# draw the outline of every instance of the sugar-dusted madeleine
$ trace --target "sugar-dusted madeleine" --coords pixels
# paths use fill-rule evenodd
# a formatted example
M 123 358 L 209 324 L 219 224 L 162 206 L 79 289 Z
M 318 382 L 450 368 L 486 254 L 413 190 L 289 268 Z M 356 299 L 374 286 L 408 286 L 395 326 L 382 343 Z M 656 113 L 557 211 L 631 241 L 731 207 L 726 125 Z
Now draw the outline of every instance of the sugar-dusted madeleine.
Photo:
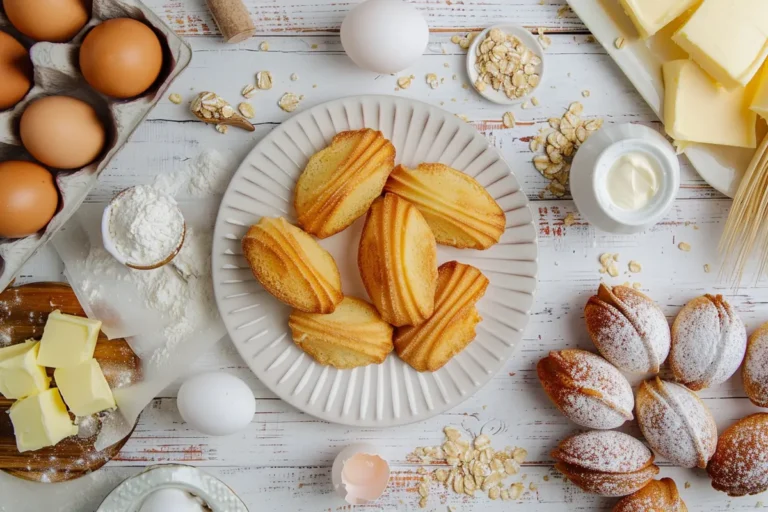
M 718 441 L 716 450 L 706 469 L 712 481 L 713 488 L 726 493 L 730 496 L 741 496 L 758 494 L 768 490 L 768 413 L 756 413 L 741 419 L 730 426 L 723 432 Z
M 298 224 L 307 232 L 321 238 L 326 238 L 345 229 L 366 212 L 372 203 L 381 193 L 387 179 L 394 167 L 395 151 L 393 144 L 378 131 L 364 129 L 362 130 L 341 132 L 334 137 L 330 145 L 311 157 L 295 186 L 294 206 L 298 217 Z
M 434 312 L 429 319 L 417 326 L 400 327 L 396 330 L 394 338 L 395 349 L 402 360 L 418 371 L 437 371 L 453 357 L 464 349 L 475 337 L 475 328 L 481 318 L 475 306 L 476 302 L 483 296 L 489 283 L 487 278 L 475 267 L 450 260 L 439 267 Z
M 321 364 L 343 369 L 382 363 L 393 348 L 392 336 L 393 328 L 381 318 L 373 306 L 362 300 L 346 296 L 332 314 L 316 314 L 293 310 L 288 321 L 294 341 L 300 348 Z
M 768 323 L 763 324 L 750 335 L 742 369 L 742 375 L 745 392 L 754 405 L 761 407 L 768 407 Z
M 462 248 L 487 249 L 498 242 L 505 229 L 506 222 L 505 213 L 483 186 L 471 177 L 465 174 L 440 163 L 423 163 L 414 169 L 400 165 L 392 172 L 385 186 L 385 191 L 399 195 L 412 203 L 419 209 L 434 233 L 437 243 Z
M 242 249 L 255 277 L 267 291 L 283 302 L 299 310 L 312 313 L 332 313 L 343 298 L 341 290 L 341 278 L 333 257 L 309 235 L 283 218 L 262 217 L 258 223 L 250 228 L 242 240 Z
M 384 320 L 395 326 L 418 325 L 432 315 L 434 308 L 435 292 L 437 284 L 437 256 L 435 239 L 428 225 L 417 208 L 404 199 L 391 193 L 375 200 L 366 219 L 359 245 L 358 264 L 363 283 L 369 296 Z

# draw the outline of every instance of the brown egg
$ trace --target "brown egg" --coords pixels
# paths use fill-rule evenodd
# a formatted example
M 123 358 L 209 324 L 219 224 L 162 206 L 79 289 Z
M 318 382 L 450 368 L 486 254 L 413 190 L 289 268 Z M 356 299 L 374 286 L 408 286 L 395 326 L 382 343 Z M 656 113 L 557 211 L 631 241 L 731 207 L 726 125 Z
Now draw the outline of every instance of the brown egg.
M 90 18 L 90 12 L 87 0 L 3 0 L 3 5 L 6 15 L 14 27 L 27 36 L 38 41 L 65 42 L 70 40 L 83 28 Z
M 45 227 L 56 212 L 58 201 L 58 196 L 53 177 L 50 172 L 38 164 L 22 161 L 6 161 L 0 163 L 0 237 L 19 238 L 33 234 Z
M 103 149 L 106 137 L 105 129 L 95 110 L 88 104 L 78 99 L 65 96 L 49 96 L 34 101 L 27 106 L 22 115 L 20 123 L 20 133 L 23 145 L 32 156 L 41 162 L 52 167 L 64 169 L 73 169 L 82 167 L 92 162 Z
M 148 89 L 158 77 L 163 63 L 162 47 L 158 38 L 148 26 L 136 20 L 125 18 L 117 18 L 103 22 L 88 33 L 80 49 L 80 67 L 84 77 L 93 88 L 106 95 L 117 98 L 131 98 L 139 95 Z
M 32 85 L 32 66 L 28 51 L 15 39 L 7 33 L 0 32 L 0 110 L 12 107 L 24 97 Z

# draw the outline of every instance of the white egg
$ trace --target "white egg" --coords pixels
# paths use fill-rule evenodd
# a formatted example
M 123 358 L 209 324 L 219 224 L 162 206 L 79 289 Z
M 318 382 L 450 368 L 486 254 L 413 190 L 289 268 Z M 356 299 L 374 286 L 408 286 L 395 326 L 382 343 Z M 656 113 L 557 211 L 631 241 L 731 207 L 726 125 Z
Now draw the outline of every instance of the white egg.
M 174 488 L 163 488 L 152 493 L 142 502 L 138 512 L 203 512 L 204 510 L 199 500 L 183 490 Z
M 185 381 L 179 390 L 177 400 L 177 406 L 182 417 L 191 427 L 200 432 L 209 435 L 222 436 L 232 434 L 245 428 L 251 421 L 255 412 L 255 399 L 251 390 L 241 379 L 224 372 L 212 372 L 195 376 Z
M 343 47 L 348 56 L 361 68 L 379 73 L 396 73 L 407 68 L 423 55 L 429 39 L 429 28 L 424 18 L 414 6 L 401 0 L 367 0 L 351 10 L 343 21 L 340 34 Z

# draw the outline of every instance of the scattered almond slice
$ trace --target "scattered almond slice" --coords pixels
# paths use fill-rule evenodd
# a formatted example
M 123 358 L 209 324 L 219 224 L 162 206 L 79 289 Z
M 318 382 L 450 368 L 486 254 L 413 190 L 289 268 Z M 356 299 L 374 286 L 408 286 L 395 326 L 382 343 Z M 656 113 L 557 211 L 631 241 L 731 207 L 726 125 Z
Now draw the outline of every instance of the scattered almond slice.
M 634 260 L 630 260 L 628 264 L 628 268 L 630 272 L 637 273 L 641 272 L 642 268 L 642 265 L 638 262 Z
M 513 113 L 508 111 L 503 114 L 502 119 L 502 123 L 505 128 L 514 128 L 516 124 L 516 122 L 515 117 Z
M 175 104 L 181 104 L 183 100 L 181 95 L 177 93 L 173 93 L 169 95 L 169 101 L 170 101 Z
M 258 88 L 264 90 L 268 90 L 272 88 L 273 84 L 273 78 L 271 72 L 267 71 L 259 71 L 256 75 L 256 84 Z
M 248 99 L 252 98 L 257 90 L 256 86 L 251 84 L 247 84 L 249 85 L 244 86 L 241 92 L 242 96 Z
M 290 92 L 285 92 L 278 102 L 278 106 L 283 110 L 287 112 L 291 112 L 295 111 L 303 97 Z
M 249 119 L 253 118 L 255 114 L 253 106 L 247 102 L 241 102 L 238 106 L 239 111 L 245 118 Z
M 680 242 L 678 245 L 679 250 L 686 252 L 690 252 L 691 250 L 691 245 L 685 242 Z

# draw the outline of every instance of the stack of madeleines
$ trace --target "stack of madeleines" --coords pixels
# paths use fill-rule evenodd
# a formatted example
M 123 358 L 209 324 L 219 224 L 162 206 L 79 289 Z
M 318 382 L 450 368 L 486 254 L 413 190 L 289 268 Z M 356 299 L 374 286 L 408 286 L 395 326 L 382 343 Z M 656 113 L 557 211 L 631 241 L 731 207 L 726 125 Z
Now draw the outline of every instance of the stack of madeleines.
M 760 326 L 748 340 L 744 324 L 722 296 L 705 295 L 689 301 L 678 314 L 671 328 L 660 308 L 649 298 L 633 288 L 601 284 L 597 293 L 588 300 L 585 309 L 586 328 L 601 356 L 579 349 L 554 350 L 537 364 L 538 376 L 548 396 L 561 412 L 578 425 L 594 430 L 574 435 L 562 441 L 552 454 L 558 470 L 584 491 L 605 496 L 625 497 L 613 508 L 617 512 L 687 511 L 672 479 L 653 480 L 659 469 L 654 463 L 654 455 L 644 444 L 628 435 L 611 430 L 634 418 L 652 450 L 676 465 L 687 468 L 706 468 L 715 488 L 734 497 L 768 491 L 768 413 L 753 414 L 733 424 L 718 437 L 716 424 L 710 412 L 695 392 L 722 383 L 734 375 L 743 361 L 742 375 L 746 392 L 752 402 L 759 407 L 768 407 L 768 324 Z M 634 396 L 629 382 L 622 372 L 657 375 L 666 362 L 676 382 L 661 379 L 658 375 L 642 382 Z
M 416 371 L 437 371 L 475 339 L 475 327 L 481 318 L 475 306 L 488 287 L 488 279 L 475 267 L 453 261 L 437 266 L 437 244 L 484 250 L 499 242 L 507 224 L 504 211 L 475 179 L 440 163 L 423 163 L 414 169 L 395 165 L 395 147 L 379 131 L 367 129 L 337 133 L 330 145 L 312 156 L 295 185 L 294 198 L 297 226 L 282 218 L 262 217 L 242 238 L 243 252 L 257 280 L 272 295 L 293 308 L 288 321 L 295 344 L 321 364 L 343 369 L 383 362 L 392 349 Z M 325 239 L 343 230 L 367 213 L 358 249 L 359 272 L 371 302 L 343 295 L 340 273 L 331 254 L 321 247 L 315 238 Z

